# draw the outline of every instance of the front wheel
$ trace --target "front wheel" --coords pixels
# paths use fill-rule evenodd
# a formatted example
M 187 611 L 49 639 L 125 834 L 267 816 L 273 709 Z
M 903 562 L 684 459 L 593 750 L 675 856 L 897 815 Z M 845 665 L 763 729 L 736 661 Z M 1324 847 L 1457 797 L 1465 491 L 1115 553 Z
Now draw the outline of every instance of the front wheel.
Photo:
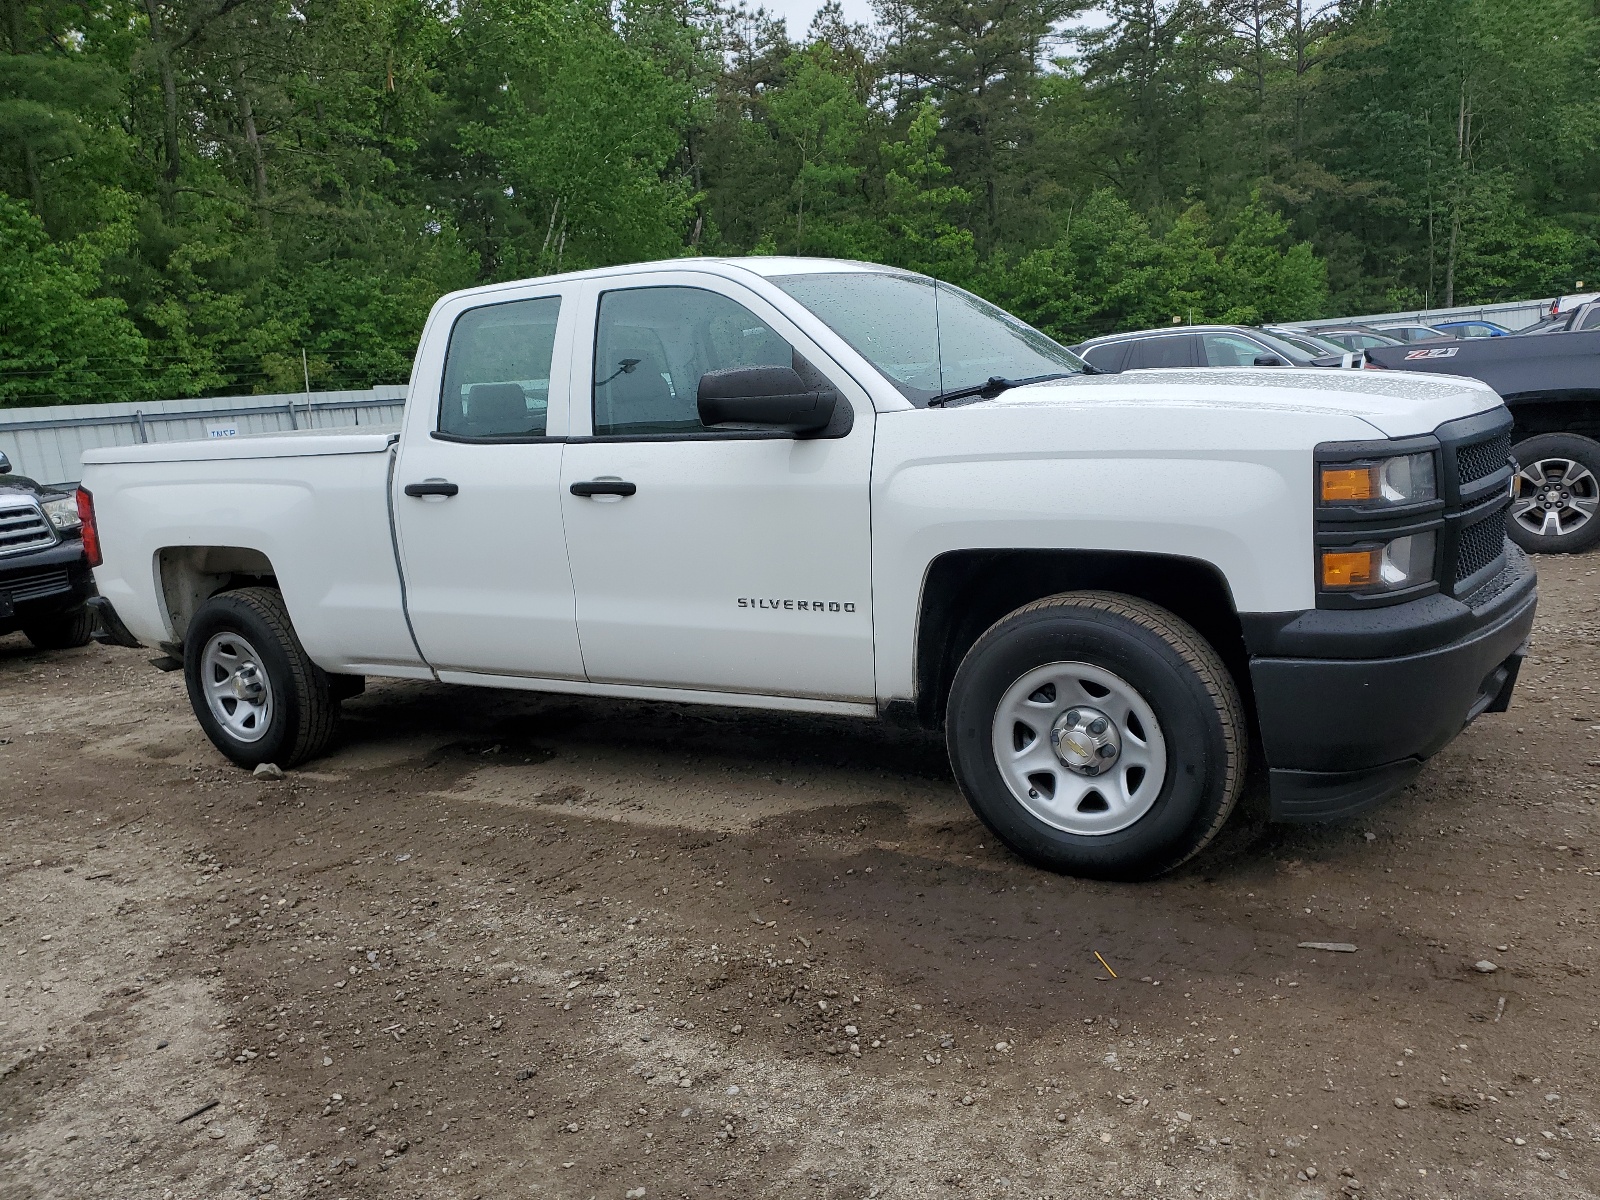
M 1600 540 L 1600 442 L 1574 433 L 1541 434 L 1517 444 L 1512 451 L 1520 466 L 1513 484 L 1513 500 L 1506 524 L 1511 539 L 1526 550 L 1538 553 L 1571 553 L 1585 550 Z
M 185 677 L 192 708 L 209 739 L 233 762 L 249 768 L 268 761 L 287 768 L 323 752 L 333 734 L 339 709 L 327 675 L 310 660 L 293 629 L 280 593 L 273 589 L 254 587 L 221 593 L 204 602 L 191 621 L 185 639 Z
M 979 818 L 1014 851 L 1038 865 L 1074 875 L 1119 880 L 1147 879 L 1173 869 L 1202 849 L 1221 829 L 1243 789 L 1248 735 L 1238 688 L 1213 648 L 1188 624 L 1157 605 L 1115 593 L 1076 592 L 1036 601 L 1004 617 L 981 636 L 964 658 L 953 681 L 946 721 L 947 744 L 957 780 Z

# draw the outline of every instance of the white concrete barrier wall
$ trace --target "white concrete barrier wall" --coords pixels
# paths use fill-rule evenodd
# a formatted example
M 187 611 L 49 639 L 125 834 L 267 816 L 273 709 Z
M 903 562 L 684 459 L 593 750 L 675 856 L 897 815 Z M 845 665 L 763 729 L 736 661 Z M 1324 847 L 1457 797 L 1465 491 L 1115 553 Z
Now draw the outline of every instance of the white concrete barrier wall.
M 14 472 L 48 483 L 76 483 L 81 477 L 81 458 L 85 449 L 313 429 L 399 427 L 407 385 L 386 385 L 367 390 L 199 398 L 143 403 L 88 404 L 0 410 L 0 450 L 9 456 Z

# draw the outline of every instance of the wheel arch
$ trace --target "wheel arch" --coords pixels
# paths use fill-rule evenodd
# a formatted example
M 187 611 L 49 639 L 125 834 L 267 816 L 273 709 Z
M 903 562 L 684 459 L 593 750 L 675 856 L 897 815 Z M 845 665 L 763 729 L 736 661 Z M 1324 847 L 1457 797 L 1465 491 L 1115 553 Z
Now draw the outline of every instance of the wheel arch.
M 155 569 L 164 611 L 173 637 L 166 649 L 177 648 L 176 653 L 180 656 L 190 622 L 202 604 L 214 595 L 246 586 L 278 587 L 275 567 L 266 553 L 252 548 L 232 546 L 168 546 L 157 550 Z
M 1180 556 L 1109 551 L 1054 549 L 986 549 L 950 551 L 935 558 L 926 569 L 918 609 L 915 648 L 915 705 L 917 722 L 928 728 L 940 728 L 955 671 L 968 650 L 995 621 L 1028 603 L 1066 591 L 1091 590 L 1118 592 L 1154 603 L 1188 622 L 1213 646 L 1227 667 L 1253 720 L 1253 708 L 1247 653 L 1232 592 L 1222 574 L 1210 563 Z
M 1540 434 L 1569 433 L 1600 441 L 1600 388 L 1592 391 L 1552 393 L 1532 393 L 1508 396 L 1505 400 L 1514 420 L 1512 435 L 1514 444 Z

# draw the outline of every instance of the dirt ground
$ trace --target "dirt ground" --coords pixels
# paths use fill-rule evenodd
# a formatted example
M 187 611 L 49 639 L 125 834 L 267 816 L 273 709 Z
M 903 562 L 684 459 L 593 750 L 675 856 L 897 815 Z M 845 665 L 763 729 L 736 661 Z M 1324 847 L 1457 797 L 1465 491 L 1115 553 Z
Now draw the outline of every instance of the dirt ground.
M 1402 796 L 1350 825 L 1308 829 L 1240 827 L 1188 870 L 1142 887 L 1085 883 L 1032 870 L 995 845 L 958 797 L 937 740 L 856 722 L 381 683 L 353 701 L 335 754 L 274 782 L 229 767 L 198 732 L 177 675 L 156 672 L 145 653 L 98 647 L 41 655 L 13 636 L 0 650 L 0 1197 L 656 1198 L 747 1197 L 1585 1197 L 1600 1194 L 1596 892 L 1600 874 L 1600 584 L 1592 558 L 1542 560 L 1542 616 L 1512 712 L 1479 720 Z M 1299 949 L 1304 941 L 1355 943 L 1354 953 Z

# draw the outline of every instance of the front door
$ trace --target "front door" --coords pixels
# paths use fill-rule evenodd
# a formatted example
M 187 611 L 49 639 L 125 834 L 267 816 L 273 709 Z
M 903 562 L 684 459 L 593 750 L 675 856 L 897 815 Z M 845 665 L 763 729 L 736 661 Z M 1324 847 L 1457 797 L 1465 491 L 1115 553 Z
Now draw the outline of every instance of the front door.
M 572 586 L 563 536 L 559 486 L 563 440 L 551 432 L 564 433 L 572 303 L 558 292 L 504 300 L 467 309 L 453 318 L 436 406 L 427 379 L 414 380 L 415 401 L 396 467 L 392 494 L 410 623 L 423 658 L 442 675 L 465 673 L 583 679 Z
M 585 670 L 594 682 L 870 702 L 873 696 L 869 497 L 873 410 L 865 393 L 765 299 L 733 283 L 696 276 L 651 276 L 652 286 L 596 286 L 585 306 L 594 327 L 575 349 L 573 428 L 576 435 L 586 406 L 593 436 L 575 437 L 565 450 L 561 494 Z M 809 437 L 706 429 L 697 418 L 696 397 L 700 376 L 709 370 L 753 365 L 791 365 L 802 374 L 820 373 L 841 392 L 851 411 L 821 436 Z

